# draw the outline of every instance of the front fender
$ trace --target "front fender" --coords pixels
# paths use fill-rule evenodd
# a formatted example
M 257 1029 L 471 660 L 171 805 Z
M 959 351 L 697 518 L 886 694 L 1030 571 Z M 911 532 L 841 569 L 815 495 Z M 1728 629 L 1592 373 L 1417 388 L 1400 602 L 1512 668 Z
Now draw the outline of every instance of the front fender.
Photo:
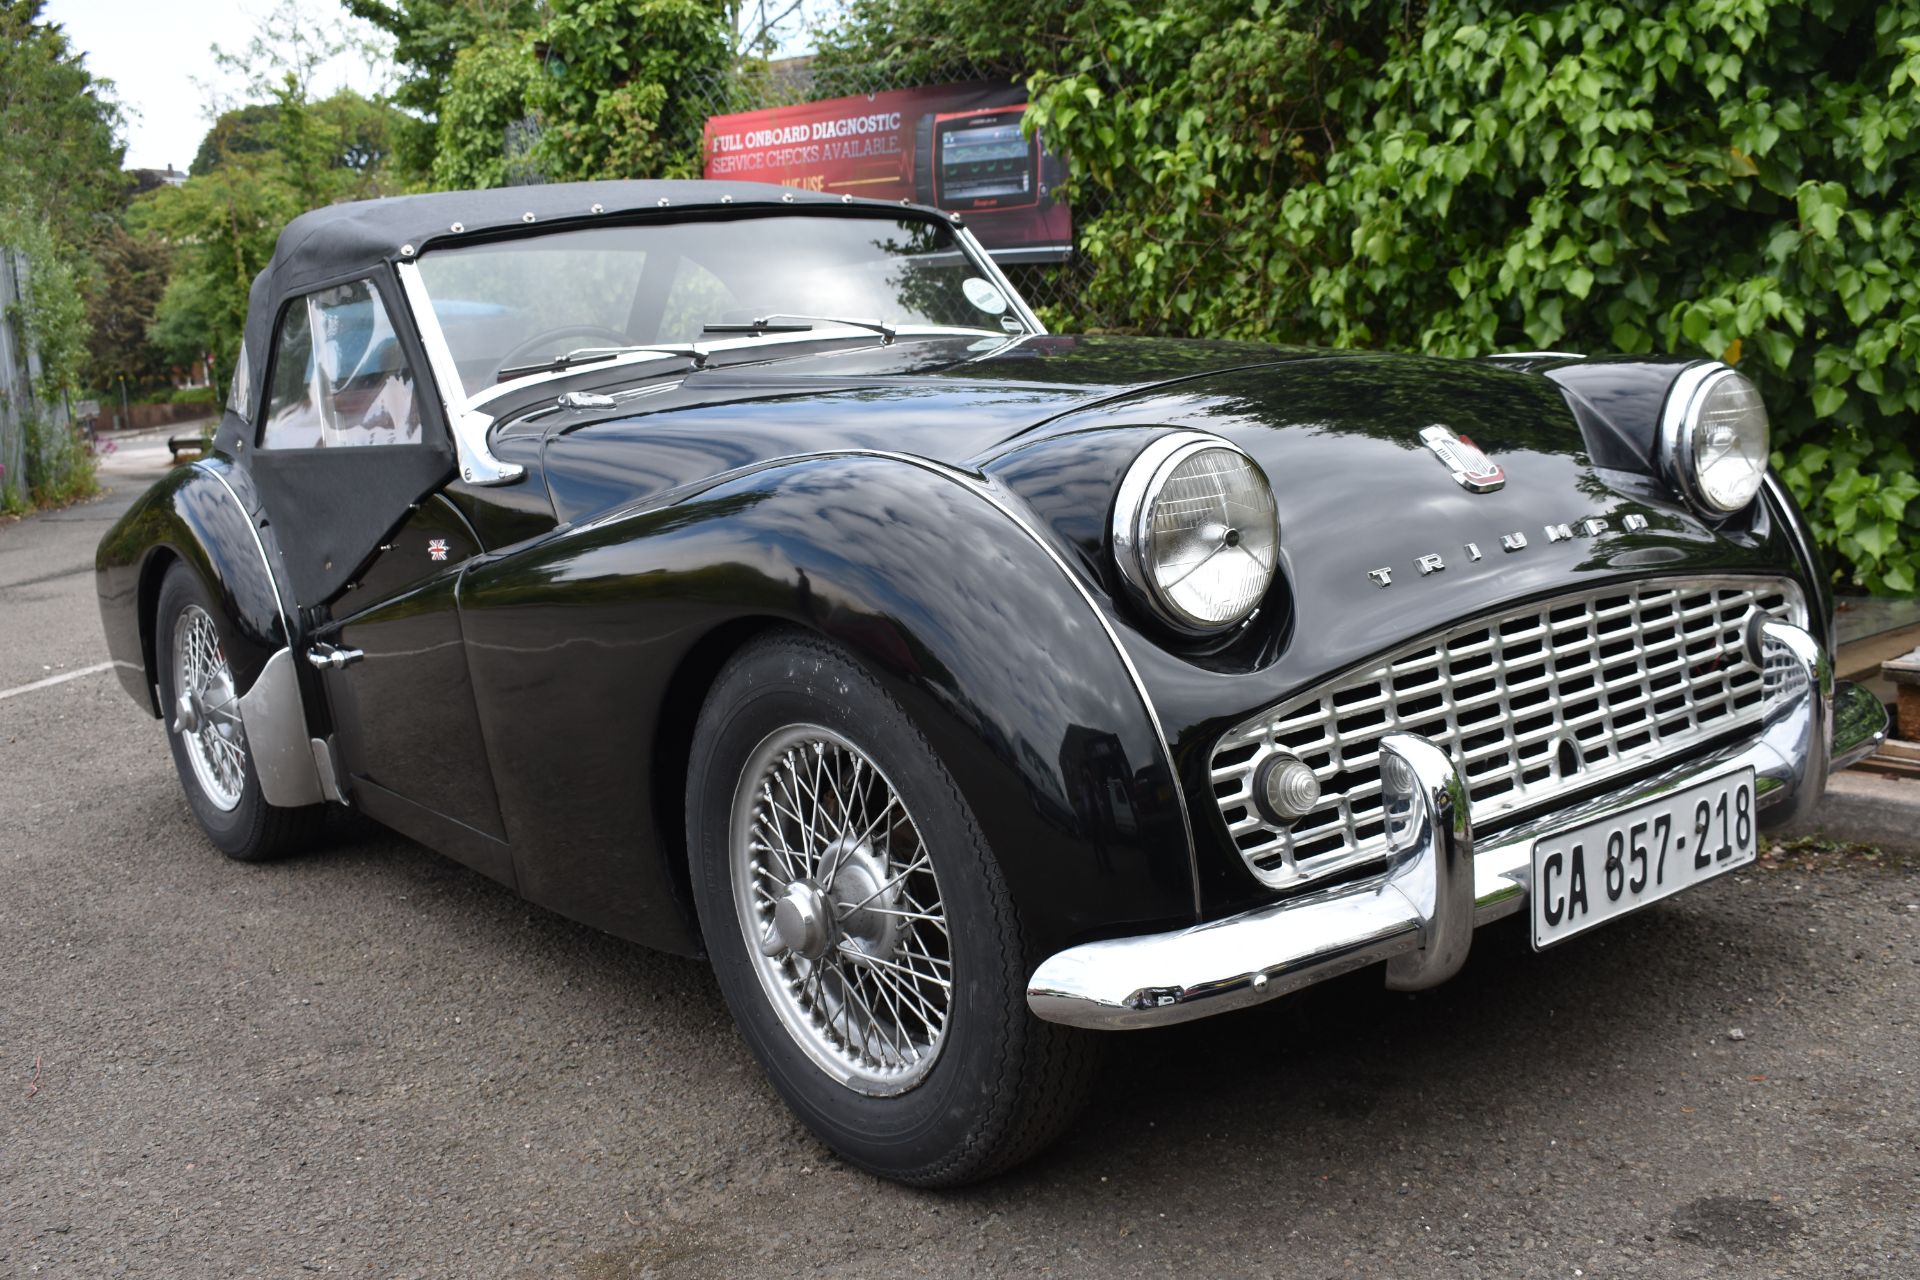
M 96 584 L 109 652 L 121 681 L 136 701 L 158 716 L 153 691 L 157 678 L 152 614 L 165 569 L 176 559 L 189 565 L 226 613 L 236 640 L 227 656 L 241 690 L 249 688 L 273 653 L 290 644 L 287 619 L 247 502 L 252 490 L 243 475 L 218 458 L 176 468 L 156 483 L 107 531 L 96 553 Z
M 1196 918 L 1191 843 L 1167 750 L 1128 659 L 1077 581 L 1021 520 L 1017 500 L 976 477 L 901 456 L 860 454 L 813 456 L 730 477 L 699 492 L 611 516 L 469 569 L 460 593 L 472 670 L 523 893 L 616 932 L 673 945 L 662 905 L 679 902 L 680 812 L 654 761 L 660 719 L 689 713 L 675 679 L 697 666 L 701 648 L 751 622 L 804 626 L 845 646 L 907 710 L 947 765 L 993 848 L 1036 945 L 1044 954 L 1074 939 Z

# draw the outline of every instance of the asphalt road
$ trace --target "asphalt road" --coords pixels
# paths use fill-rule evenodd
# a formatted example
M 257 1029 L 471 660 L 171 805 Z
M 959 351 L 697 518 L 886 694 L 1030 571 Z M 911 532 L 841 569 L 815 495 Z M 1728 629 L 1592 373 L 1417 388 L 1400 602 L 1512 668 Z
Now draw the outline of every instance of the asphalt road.
M 1118 1037 L 1092 1113 L 1052 1155 L 998 1183 L 958 1193 L 908 1192 L 841 1166 L 792 1121 L 751 1062 L 701 964 L 652 954 L 526 906 L 492 883 L 407 841 L 349 824 L 326 851 L 269 867 L 227 863 L 200 838 L 181 799 L 160 731 L 103 672 L 7 697 L 3 691 L 103 660 L 90 576 L 93 545 L 137 473 L 103 503 L 0 528 L 0 1276 L 504 1277 L 1049 1275 L 1894 1276 L 1920 1274 L 1920 865 L 1890 856 L 1802 847 L 1538 957 L 1513 927 L 1483 931 L 1462 977 L 1422 997 L 1391 996 L 1367 973 L 1287 1003 L 1174 1030 Z

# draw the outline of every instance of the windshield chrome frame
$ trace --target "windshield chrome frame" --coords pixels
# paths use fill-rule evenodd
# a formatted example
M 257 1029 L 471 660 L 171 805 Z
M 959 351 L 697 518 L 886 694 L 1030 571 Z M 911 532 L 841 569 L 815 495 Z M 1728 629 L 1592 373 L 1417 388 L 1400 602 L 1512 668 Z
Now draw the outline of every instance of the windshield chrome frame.
M 415 261 L 397 262 L 396 271 L 421 344 L 426 355 L 454 441 L 460 478 L 471 484 L 489 486 L 515 482 L 525 474 L 522 466 L 500 460 L 491 451 L 487 437 L 494 419 L 475 410 L 459 374 L 459 370 Z
M 415 259 L 397 261 L 395 269 L 453 437 L 460 477 L 469 484 L 488 486 L 511 483 L 524 476 L 524 467 L 500 460 L 490 449 L 489 434 L 496 419 L 479 408 L 508 391 L 569 377 L 588 369 L 601 371 L 662 360 L 688 360 L 684 351 L 643 348 L 585 366 L 528 374 L 469 395 Z M 897 325 L 894 332 L 901 337 L 955 334 L 1015 340 L 1048 332 L 997 264 L 967 228 L 954 220 L 940 219 L 952 232 L 965 258 L 1007 298 L 1011 311 L 1029 331 L 1022 334 L 964 327 Z M 821 333 L 811 330 L 792 334 L 751 336 L 709 343 L 683 344 L 705 354 L 748 348 L 771 349 L 820 339 Z
M 950 226 L 960 244 L 975 266 L 1001 293 L 1008 301 L 1015 314 L 1029 329 L 1031 333 L 1005 336 L 1017 339 L 1032 336 L 1045 336 L 1049 332 L 1005 274 L 999 264 L 962 223 L 950 222 Z

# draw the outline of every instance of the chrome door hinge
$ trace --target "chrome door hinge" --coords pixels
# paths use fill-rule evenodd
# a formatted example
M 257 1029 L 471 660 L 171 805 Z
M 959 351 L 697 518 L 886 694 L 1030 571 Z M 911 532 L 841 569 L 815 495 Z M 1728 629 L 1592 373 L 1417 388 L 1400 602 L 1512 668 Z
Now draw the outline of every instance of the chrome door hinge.
M 362 650 L 342 648 L 322 643 L 308 649 L 306 657 L 311 666 L 321 670 L 338 670 L 363 659 L 365 655 Z

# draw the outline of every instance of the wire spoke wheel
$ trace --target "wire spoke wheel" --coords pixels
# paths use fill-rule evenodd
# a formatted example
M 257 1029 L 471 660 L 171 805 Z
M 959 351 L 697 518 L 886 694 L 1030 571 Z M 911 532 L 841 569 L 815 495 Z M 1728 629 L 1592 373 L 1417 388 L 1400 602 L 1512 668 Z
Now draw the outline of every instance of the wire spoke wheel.
M 736 914 L 761 985 L 785 1029 L 817 1065 L 845 1086 L 868 1096 L 895 1096 L 920 1084 L 940 1051 L 950 1012 L 953 984 L 952 950 L 940 887 L 920 832 L 888 779 L 868 756 L 841 735 L 818 725 L 792 725 L 768 735 L 750 755 L 736 791 L 730 831 L 731 868 Z
M 193 774 L 208 801 L 221 811 L 233 811 L 242 800 L 247 770 L 246 742 L 239 712 L 238 697 L 217 627 L 209 614 L 197 604 L 188 604 L 176 617 L 173 641 L 175 706 L 171 727 L 182 739 Z

